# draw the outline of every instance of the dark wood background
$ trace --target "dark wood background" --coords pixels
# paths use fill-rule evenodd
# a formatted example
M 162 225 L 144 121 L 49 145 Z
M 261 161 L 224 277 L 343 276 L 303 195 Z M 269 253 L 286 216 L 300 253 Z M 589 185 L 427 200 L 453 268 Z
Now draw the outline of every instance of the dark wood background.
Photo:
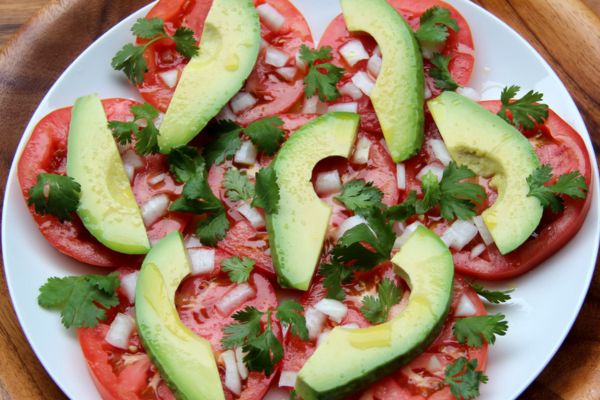
M 144 5 L 149 0 L 0 0 L 0 177 L 3 193 L 7 175 L 17 144 L 30 117 L 52 83 L 77 55 L 102 33 L 124 17 Z M 592 136 L 596 155 L 600 155 L 600 17 L 600 0 L 473 0 L 507 22 L 536 47 L 555 69 L 576 100 Z M 543 400 L 565 399 L 600 400 L 600 274 L 598 268 L 584 306 L 570 334 L 558 353 L 540 376 L 523 395 L 522 399 Z M 63 395 L 41 366 L 23 335 L 12 308 L 4 280 L 4 275 L 0 273 L 0 400 L 41 399 L 64 399 Z

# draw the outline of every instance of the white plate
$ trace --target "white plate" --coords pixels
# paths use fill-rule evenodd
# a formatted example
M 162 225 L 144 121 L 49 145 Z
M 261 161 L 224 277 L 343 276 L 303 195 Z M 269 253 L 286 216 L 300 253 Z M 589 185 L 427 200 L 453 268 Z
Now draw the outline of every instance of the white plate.
M 496 345 L 491 347 L 488 373 L 490 382 L 482 387 L 482 399 L 504 400 L 514 398 L 528 386 L 555 353 L 567 334 L 582 304 L 594 270 L 600 229 L 598 213 L 599 206 L 598 173 L 596 163 L 591 162 L 595 171 L 592 206 L 585 223 L 576 237 L 558 253 L 535 270 L 520 278 L 505 282 L 503 287 L 517 287 L 511 304 L 495 307 L 492 311 L 505 313 L 510 325 L 507 337 L 499 337 Z M 39 232 L 25 205 L 16 176 L 16 163 L 13 163 L 8 180 L 3 213 L 2 242 L 7 283 L 19 321 L 33 349 L 53 379 L 70 398 L 79 400 L 98 399 L 98 394 L 89 375 L 74 333 L 63 328 L 56 313 L 38 307 L 36 300 L 38 289 L 49 277 L 98 272 L 98 270 L 80 264 L 54 250 Z M 534 89 L 544 92 L 546 102 L 584 137 L 588 149 L 592 148 L 590 139 L 578 110 L 561 81 L 536 51 L 510 28 L 492 15 L 466 0 L 450 1 L 463 15 L 471 26 L 476 49 L 475 71 L 470 85 L 479 90 L 489 87 L 485 92 L 485 98 L 498 98 L 500 88 L 505 84 L 520 84 L 525 90 Z M 77 97 L 95 92 L 102 97 L 121 97 L 138 98 L 137 94 L 125 80 L 123 74 L 112 70 L 109 64 L 112 57 L 123 45 L 133 39 L 129 31 L 134 21 L 150 10 L 148 6 L 122 21 L 87 49 L 63 74 L 44 98 L 32 118 L 18 147 L 16 161 L 36 123 L 46 114 L 56 108 L 71 105 Z M 295 5 L 306 15 L 317 41 L 328 24 L 340 11 L 336 0 L 294 0 Z M 593 152 L 588 150 L 593 161 Z

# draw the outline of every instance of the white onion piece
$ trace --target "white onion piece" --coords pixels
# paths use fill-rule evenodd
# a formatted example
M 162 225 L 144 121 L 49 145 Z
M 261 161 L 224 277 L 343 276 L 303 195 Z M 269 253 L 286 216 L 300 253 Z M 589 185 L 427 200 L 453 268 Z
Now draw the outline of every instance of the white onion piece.
M 381 57 L 382 55 L 379 45 L 377 45 L 374 49 L 372 54 L 375 55 L 379 56 Z
M 338 170 L 334 170 L 320 173 L 317 177 L 315 185 L 316 192 L 321 195 L 326 195 L 338 192 L 342 190 L 342 184 L 340 176 Z
M 230 102 L 230 107 L 234 114 L 238 114 L 252 107 L 256 104 L 258 100 L 251 94 L 246 92 L 240 92 L 234 96 Z
M 483 240 L 486 245 L 490 245 L 494 242 L 493 238 L 482 217 L 481 216 L 477 216 L 472 218 L 472 220 L 475 225 L 477 228 L 479 233 Z
M 253 227 L 257 229 L 265 227 L 265 221 L 261 213 L 257 209 L 252 207 L 246 203 L 244 203 L 236 209 L 237 211 L 245 217 L 250 223 Z
M 361 60 L 365 60 L 369 58 L 369 56 L 363 45 L 361 41 L 356 39 L 354 39 L 349 41 L 340 48 L 339 51 L 346 62 L 351 66 L 353 66 Z
M 255 292 L 253 288 L 247 283 L 243 283 L 238 285 L 230 291 L 216 303 L 216 308 L 224 315 L 229 315 L 233 311 L 240 306 L 245 302 L 255 296 Z
M 156 185 L 164 181 L 166 177 L 166 175 L 165 173 L 161 173 L 157 175 L 156 175 L 148 180 L 148 183 L 151 185 Z
M 334 104 L 328 107 L 328 112 L 349 112 L 356 113 L 358 110 L 358 104 L 355 102 L 350 102 L 346 103 L 340 103 Z
M 242 380 L 246 380 L 248 378 L 249 372 L 243 360 L 245 354 L 242 349 L 241 347 L 236 347 L 235 350 L 235 354 L 238 372 Z
M 326 340 L 329 335 L 331 331 L 329 330 L 323 332 L 318 336 L 317 341 L 317 347 L 318 347 Z
M 296 67 L 303 72 L 305 72 L 307 68 L 307 65 L 301 57 L 301 53 L 298 51 L 295 56 L 295 59 Z
M 308 307 L 305 312 L 306 327 L 309 333 L 309 338 L 312 340 L 317 339 L 322 330 L 326 317 L 325 315 L 313 307 Z
M 286 20 L 284 16 L 281 14 L 273 7 L 267 3 L 257 6 L 256 8 L 259 15 L 263 23 L 271 30 L 276 32 L 280 30 L 285 23 Z
M 158 220 L 168 212 L 168 208 L 170 203 L 169 197 L 165 194 L 161 194 L 153 197 L 141 206 L 141 211 L 144 223 L 146 226 L 150 226 Z
M 395 234 L 399 236 L 400 235 L 405 231 L 406 227 L 402 222 L 397 221 L 393 223 L 392 228 Z
M 349 230 L 361 224 L 367 224 L 367 223 L 366 219 L 361 216 L 357 215 L 355 215 L 348 218 L 341 223 L 337 230 L 337 235 L 336 235 L 338 240 Z
M 188 249 L 198 247 L 202 247 L 202 244 L 196 235 L 192 234 L 188 236 L 185 241 L 185 247 Z
M 427 364 L 426 369 L 430 372 L 434 374 L 442 370 L 442 365 L 437 356 L 433 355 L 432 355 L 429 360 Z
M 350 330 L 358 329 L 361 327 L 358 324 L 354 323 L 347 323 L 349 324 L 340 325 L 341 328 L 349 329 Z
M 456 220 L 444 233 L 441 238 L 448 246 L 453 248 L 459 251 L 466 246 L 469 242 L 475 238 L 478 232 L 477 228 L 472 222 L 468 221 L 460 220 Z
M 201 248 L 199 249 L 189 249 L 188 253 L 191 265 L 191 269 L 192 275 L 205 274 L 213 272 L 215 267 L 215 250 L 211 248 Z
M 285 67 L 283 68 L 278 68 L 276 71 L 277 74 L 285 80 L 290 82 L 294 81 L 295 78 L 297 73 L 297 68 L 293 67 Z
M 419 171 L 417 175 L 417 179 L 422 180 L 422 177 L 431 171 L 437 178 L 438 182 L 441 181 L 443 174 L 444 168 L 438 165 L 434 164 L 430 164 L 428 165 L 427 165 Z
M 256 161 L 257 157 L 258 151 L 255 145 L 250 141 L 243 141 L 240 147 L 236 152 L 234 156 L 234 162 L 238 164 L 249 166 L 254 165 Z
M 362 165 L 367 164 L 369 159 L 370 150 L 372 143 L 369 139 L 365 137 L 361 137 L 358 141 L 352 158 L 352 163 Z
M 220 113 L 214 118 L 218 121 L 223 121 L 225 120 L 234 121 L 236 118 L 235 114 L 234 114 L 229 105 L 225 105 L 221 110 Z
M 470 258 L 473 259 L 479 256 L 484 252 L 486 248 L 485 244 L 481 243 L 472 248 L 470 255 Z
M 174 88 L 177 84 L 179 77 L 179 73 L 177 69 L 167 71 L 160 73 L 159 72 L 159 76 L 164 83 L 170 88 Z
M 429 140 L 429 144 L 436 158 L 445 166 L 449 165 L 452 159 L 445 144 L 442 140 L 438 139 Z
M 284 389 L 278 388 L 271 388 L 265 395 L 262 400 L 288 400 L 290 399 L 290 395 L 289 391 Z
M 279 68 L 285 66 L 289 58 L 289 55 L 272 47 L 268 47 L 265 52 L 265 63 Z
M 319 100 L 318 96 L 313 96 L 305 100 L 302 109 L 302 113 L 312 114 L 317 113 L 317 105 L 319 101 Z
M 434 50 L 429 48 L 424 47 L 423 46 L 422 51 L 423 58 L 429 59 L 433 58 L 434 52 L 435 54 Z
M 370 78 L 368 74 L 362 71 L 358 71 L 351 79 L 352 81 L 365 95 L 370 96 L 375 84 L 375 82 Z
M 431 98 L 432 96 L 433 98 L 433 94 L 430 88 L 425 83 L 424 90 L 424 99 L 426 100 Z
M 341 94 L 350 96 L 353 100 L 357 100 L 361 98 L 363 96 L 363 92 L 355 85 L 351 82 L 348 82 L 339 88 L 340 95 Z
M 132 165 L 126 164 L 124 164 L 124 169 L 129 181 L 131 182 L 133 180 L 135 173 L 135 169 Z M 47 198 L 47 194 L 45 193 L 44 194 Z
M 225 366 L 225 386 L 233 393 L 239 396 L 241 393 L 242 384 L 238 370 L 234 352 L 231 350 L 227 350 L 221 353 L 221 358 Z
M 348 310 L 347 306 L 343 303 L 337 300 L 325 298 L 315 304 L 315 308 L 322 313 L 326 315 L 335 322 L 340 323 L 346 315 Z
M 407 226 L 403 233 L 398 237 L 396 239 L 393 246 L 394 249 L 400 249 L 408 240 L 412 234 L 418 227 L 423 225 L 419 222 L 417 221 Z
M 280 375 L 279 383 L 278 386 L 281 387 L 289 387 L 293 388 L 295 386 L 297 378 L 298 372 L 294 371 L 282 371 Z
M 159 112 L 157 117 L 154 120 L 154 124 L 157 129 L 159 129 L 160 128 L 165 117 L 165 113 Z
M 367 64 L 367 69 L 369 73 L 372 77 L 377 78 L 380 72 L 382 64 L 382 59 L 379 55 L 375 54 L 373 54 L 369 59 L 368 63 Z
M 455 313 L 455 317 L 467 317 L 474 316 L 477 311 L 475 306 L 472 302 L 467 295 L 463 294 L 460 298 Z
M 472 100 L 477 102 L 481 100 L 481 94 L 473 88 L 469 87 L 460 87 L 456 89 L 457 93 L 462 95 Z
M 396 172 L 397 184 L 398 188 L 402 190 L 406 189 L 406 169 L 404 164 L 403 163 L 400 163 L 396 164 Z
M 126 165 L 130 165 L 131 166 L 135 169 L 140 168 L 144 166 L 144 162 L 140 156 L 134 151 L 130 149 L 129 148 L 122 156 L 123 163 Z
M 135 328 L 135 321 L 131 317 L 127 315 L 122 313 L 118 313 L 115 318 L 111 324 L 107 333 L 105 337 L 105 341 L 115 347 L 126 350 L 128 348 L 128 344 L 129 338 Z
M 123 290 L 131 304 L 135 304 L 135 297 L 137 281 L 139 274 L 139 270 L 125 275 L 121 278 L 121 282 L 120 286 Z

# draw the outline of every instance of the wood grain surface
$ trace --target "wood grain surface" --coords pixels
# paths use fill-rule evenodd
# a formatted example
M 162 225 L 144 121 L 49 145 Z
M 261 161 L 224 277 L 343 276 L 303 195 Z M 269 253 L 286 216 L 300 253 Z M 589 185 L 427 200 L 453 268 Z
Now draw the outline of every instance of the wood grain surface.
M 145 4 L 148 0 L 0 0 L 0 114 L 0 125 L 3 133 L 0 137 L 0 179 L 3 193 L 7 175 L 17 144 L 30 117 L 49 87 L 74 58 L 95 39 L 121 19 Z M 566 84 L 580 108 L 593 139 L 596 156 L 600 153 L 600 0 L 473 0 L 508 23 L 527 39 L 551 64 Z M 558 353 L 540 376 L 520 398 L 529 400 L 552 400 L 557 399 L 600 400 L 600 273 L 598 267 L 586 302 L 571 332 Z M 2 274 L 0 278 L 0 400 L 43 399 L 64 399 L 64 395 L 48 376 L 29 347 L 14 314 Z M 22 27 L 20 25 L 42 6 L 46 6 Z

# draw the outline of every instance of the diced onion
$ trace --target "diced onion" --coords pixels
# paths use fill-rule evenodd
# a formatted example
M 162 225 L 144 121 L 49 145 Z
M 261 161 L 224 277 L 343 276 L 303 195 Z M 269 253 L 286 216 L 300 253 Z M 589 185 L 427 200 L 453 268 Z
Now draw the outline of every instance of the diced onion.
M 396 165 L 396 175 L 398 188 L 402 190 L 406 189 L 406 169 L 404 164 L 403 163 L 399 163 L 397 164 Z
M 282 371 L 280 375 L 279 383 L 279 387 L 291 387 L 291 388 L 295 387 L 296 382 L 297 378 L 298 372 L 294 371 Z
M 358 104 L 355 102 L 350 102 L 346 103 L 340 103 L 334 104 L 328 107 L 328 112 L 349 112 L 356 113 L 358 110 Z
M 234 156 L 234 162 L 238 164 L 249 166 L 254 165 L 256 161 L 257 157 L 258 151 L 255 145 L 250 141 L 243 141 L 240 147 L 236 152 Z
M 335 322 L 340 323 L 346 315 L 348 310 L 347 306 L 343 303 L 337 300 L 325 298 L 318 302 L 315 306 L 316 309 L 326 315 Z
M 366 219 L 361 216 L 357 215 L 355 215 L 348 218 L 341 223 L 337 230 L 337 239 L 341 238 L 347 231 L 361 224 L 367 224 L 367 223 Z
M 202 244 L 196 235 L 192 234 L 188 236 L 185 241 L 185 247 L 188 249 L 202 246 Z
M 133 180 L 135 173 L 135 169 L 132 165 L 126 164 L 124 164 L 124 169 L 129 181 L 131 182 Z M 47 197 L 46 193 L 45 196 Z
M 278 388 L 271 388 L 265 395 L 262 400 L 288 400 L 290 399 L 290 395 L 289 391 L 284 389 Z
M 402 222 L 397 221 L 393 223 L 392 228 L 394 232 L 396 235 L 400 235 L 405 231 L 406 227 Z
M 356 323 L 347 323 L 349 324 L 340 325 L 341 328 L 349 329 L 350 330 L 358 329 L 361 327 Z
M 305 312 L 306 326 L 311 340 L 317 339 L 322 330 L 326 318 L 325 314 L 324 314 L 313 307 L 308 307 Z
M 329 330 L 323 332 L 318 336 L 317 341 L 317 347 L 318 347 L 326 340 L 329 335 L 331 331 Z
M 475 306 L 472 302 L 467 295 L 463 294 L 460 298 L 455 313 L 455 317 L 467 317 L 475 315 L 477 311 Z
M 352 81 L 365 95 L 370 96 L 375 84 L 375 82 L 370 78 L 368 74 L 362 71 L 358 71 L 351 79 Z
M 394 243 L 393 248 L 398 249 L 400 249 L 408 240 L 412 234 L 418 227 L 423 225 L 419 222 L 417 221 L 406 227 L 406 228 L 402 234 L 398 237 L 396 239 Z
M 307 67 L 306 63 L 304 61 L 301 57 L 301 53 L 298 51 L 295 56 L 296 67 L 300 70 L 304 72 L 306 71 Z
M 198 249 L 192 249 L 188 250 L 189 257 L 191 264 L 192 275 L 207 274 L 213 272 L 215 267 L 215 250 L 211 248 L 200 248 Z
M 131 304 L 135 304 L 135 299 L 136 287 L 139 274 L 139 270 L 125 275 L 121 278 L 121 282 L 120 286 L 123 290 Z
M 160 128 L 165 117 L 165 113 L 159 112 L 157 117 L 154 120 L 154 124 L 157 129 L 159 129 Z
M 382 57 L 380 56 L 382 56 L 381 51 L 379 45 L 377 45 L 374 49 L 372 54 L 375 55 Z
M 341 54 L 344 59 L 350 66 L 354 66 L 359 61 L 368 59 L 369 56 L 363 45 L 361 41 L 356 39 L 353 39 L 344 44 L 339 50 Z
M 429 48 L 424 47 L 423 46 L 422 51 L 423 58 L 428 59 L 429 59 L 433 58 L 434 52 L 433 50 Z
M 134 151 L 130 149 L 125 152 L 122 156 L 123 163 L 126 165 L 130 165 L 131 166 L 135 169 L 140 168 L 144 166 L 144 162 L 139 155 L 137 155 Z
M 285 66 L 289 58 L 289 55 L 272 47 L 268 47 L 265 52 L 265 63 L 279 68 Z
M 242 380 L 246 380 L 248 378 L 249 372 L 243 360 L 245 354 L 244 353 L 242 347 L 236 347 L 235 352 L 237 367 L 240 376 Z
M 286 67 L 282 68 L 277 68 L 276 73 L 281 77 L 287 81 L 291 82 L 295 79 L 297 72 L 297 68 L 293 67 Z
M 252 107 L 256 104 L 258 100 L 251 94 L 246 92 L 240 92 L 231 99 L 230 106 L 234 114 L 238 114 Z
M 271 30 L 277 32 L 282 28 L 285 23 L 285 17 L 281 14 L 273 7 L 269 3 L 264 3 L 256 8 L 259 15 L 263 23 Z
M 457 93 L 462 95 L 472 100 L 477 102 L 481 100 L 481 94 L 477 91 L 474 89 L 470 87 L 460 87 L 456 89 Z
M 222 314 L 227 316 L 233 311 L 240 306 L 245 302 L 255 296 L 255 291 L 248 283 L 243 283 L 238 285 L 230 291 L 216 303 L 216 307 Z
M 239 396 L 241 393 L 242 386 L 240 376 L 237 368 L 237 364 L 233 350 L 227 350 L 221 353 L 221 358 L 225 366 L 225 386 L 233 393 Z
M 164 83 L 170 88 L 174 88 L 177 84 L 179 77 L 179 73 L 177 69 L 167 71 L 160 73 L 159 72 L 159 76 Z
M 442 140 L 438 139 L 429 140 L 429 144 L 436 158 L 445 166 L 449 165 L 452 159 L 445 144 Z
M 135 328 L 135 321 L 131 317 L 127 315 L 122 313 L 118 313 L 115 318 L 111 324 L 107 333 L 105 337 L 105 341 L 113 346 L 124 350 L 128 349 L 128 344 L 129 338 Z
M 244 203 L 236 209 L 237 211 L 245 217 L 250 223 L 253 227 L 257 229 L 265 227 L 265 221 L 261 213 L 257 209 L 252 207 L 246 203 Z
M 424 96 L 425 100 L 430 99 L 433 95 L 433 94 L 430 88 L 425 83 L 424 90 Z
M 351 97 L 353 100 L 357 100 L 361 98 L 363 96 L 363 92 L 355 85 L 351 82 L 348 82 L 339 88 L 339 92 L 343 95 L 347 95 Z
M 157 175 L 156 175 L 148 180 L 148 183 L 151 185 L 156 185 L 164 181 L 166 176 L 166 174 L 165 173 L 161 173 Z
M 434 374 L 442 370 L 443 367 L 437 356 L 433 355 L 432 355 L 429 360 L 427 364 L 426 369 L 430 372 Z
M 444 168 L 436 164 L 431 164 L 427 165 L 419 171 L 417 175 L 417 179 L 422 180 L 422 177 L 428 173 L 428 172 L 432 172 L 437 178 L 439 183 L 439 181 L 441 181 L 443 174 Z
M 351 161 L 355 164 L 361 164 L 359 165 L 367 164 L 369 159 L 370 150 L 372 143 L 367 137 L 361 137 L 358 141 Z
M 367 69 L 369 73 L 373 78 L 377 78 L 380 72 L 382 64 L 382 59 L 379 55 L 375 54 L 373 54 L 369 59 L 368 63 L 367 64 Z
M 453 248 L 459 251 L 467 245 L 470 241 L 474 239 L 478 232 L 477 228 L 472 222 L 468 221 L 460 220 L 456 220 L 443 234 L 441 238 L 448 246 Z
M 481 216 L 477 216 L 472 218 L 472 220 L 476 227 L 485 244 L 488 245 L 492 244 L 494 242 L 493 238 L 482 217 Z
M 218 121 L 223 121 L 225 120 L 234 121 L 236 118 L 235 114 L 234 114 L 229 105 L 225 105 L 220 112 L 215 118 Z
M 317 177 L 315 185 L 316 192 L 321 195 L 326 195 L 338 192 L 342 190 L 342 184 L 340 176 L 338 170 L 334 170 L 320 173 Z
M 473 259 L 479 256 L 484 252 L 486 248 L 485 244 L 481 243 L 472 248 L 470 255 L 470 258 Z
M 319 100 L 318 96 L 315 95 L 307 99 L 305 99 L 302 110 L 302 113 L 312 114 L 317 113 L 317 104 Z
M 165 194 L 161 194 L 153 197 L 141 206 L 141 211 L 144 223 L 146 226 L 150 226 L 158 220 L 168 212 L 168 208 L 170 203 L 169 197 Z

